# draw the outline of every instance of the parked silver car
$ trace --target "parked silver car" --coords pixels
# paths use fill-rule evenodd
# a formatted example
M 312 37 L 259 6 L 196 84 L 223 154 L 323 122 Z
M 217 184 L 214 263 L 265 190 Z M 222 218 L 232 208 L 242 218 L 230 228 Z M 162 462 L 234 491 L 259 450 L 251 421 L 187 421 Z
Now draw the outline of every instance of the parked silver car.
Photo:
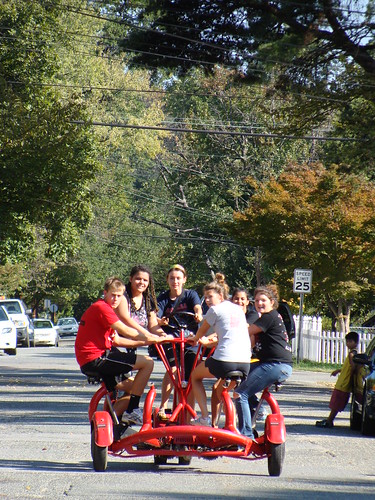
M 56 325 L 56 329 L 58 330 L 60 337 L 73 335 L 77 335 L 78 329 L 78 323 L 74 317 L 66 317 L 64 318 L 59 318 Z

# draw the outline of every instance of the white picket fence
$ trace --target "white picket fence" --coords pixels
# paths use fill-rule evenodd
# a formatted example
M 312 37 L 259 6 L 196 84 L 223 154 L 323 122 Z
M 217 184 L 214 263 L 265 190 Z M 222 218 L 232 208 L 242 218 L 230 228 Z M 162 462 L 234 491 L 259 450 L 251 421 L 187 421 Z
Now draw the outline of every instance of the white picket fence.
M 317 362 L 328 363 L 342 364 L 348 354 L 348 350 L 345 344 L 345 334 L 341 332 L 322 331 L 322 322 L 320 317 L 303 316 L 302 333 L 302 353 L 300 350 L 300 359 L 304 359 Z M 363 331 L 358 331 L 360 338 L 358 352 L 364 352 L 368 344 L 375 334 L 374 329 L 363 329 Z M 299 316 L 294 316 L 296 327 L 296 336 L 292 341 L 292 349 L 293 353 L 297 358 L 299 323 Z

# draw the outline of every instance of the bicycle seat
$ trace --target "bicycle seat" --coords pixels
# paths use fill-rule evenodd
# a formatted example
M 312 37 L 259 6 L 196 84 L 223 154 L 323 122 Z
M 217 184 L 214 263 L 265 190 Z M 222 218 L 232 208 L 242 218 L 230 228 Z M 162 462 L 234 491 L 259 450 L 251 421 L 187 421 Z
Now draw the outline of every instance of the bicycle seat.
M 235 371 L 231 371 L 227 372 L 224 378 L 226 379 L 224 380 L 229 380 L 236 381 L 238 385 L 239 384 L 240 384 L 245 377 L 243 372 L 238 370 L 233 370 Z
M 96 385 L 96 384 L 100 384 L 102 381 L 102 379 L 99 373 L 97 372 L 88 372 L 88 371 L 84 373 L 87 378 L 89 384 Z

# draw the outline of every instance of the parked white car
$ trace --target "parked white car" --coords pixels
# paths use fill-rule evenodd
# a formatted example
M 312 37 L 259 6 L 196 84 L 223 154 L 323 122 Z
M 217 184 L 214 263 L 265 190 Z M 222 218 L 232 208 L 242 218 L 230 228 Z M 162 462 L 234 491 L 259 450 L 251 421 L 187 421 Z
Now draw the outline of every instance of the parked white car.
M 30 347 L 30 337 L 32 332 L 29 315 L 31 314 L 31 310 L 26 308 L 26 306 L 22 300 L 18 299 L 0 299 L 0 305 L 5 307 L 8 315 L 15 325 L 17 330 L 17 343 L 22 345 L 26 347 Z
M 32 342 L 34 346 L 40 344 L 54 346 L 58 347 L 59 339 L 59 335 L 57 329 L 49 319 L 36 318 L 38 319 L 33 319 L 33 325 L 34 329 L 33 334 L 33 340 Z
M 60 336 L 63 337 L 61 336 L 77 335 L 78 329 L 78 323 L 74 317 L 66 317 L 62 318 L 59 318 L 57 322 L 56 327 L 58 331 Z
M 0 349 L 4 350 L 4 352 L 10 355 L 16 355 L 17 339 L 17 331 L 16 327 L 14 323 L 10 318 L 5 307 L 0 306 Z

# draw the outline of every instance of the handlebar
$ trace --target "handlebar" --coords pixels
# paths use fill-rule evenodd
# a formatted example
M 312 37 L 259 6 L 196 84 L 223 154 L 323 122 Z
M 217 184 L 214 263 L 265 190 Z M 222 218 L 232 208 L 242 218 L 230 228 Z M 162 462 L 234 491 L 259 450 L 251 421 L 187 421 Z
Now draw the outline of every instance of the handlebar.
M 182 328 L 186 328 L 186 326 L 183 326 L 180 321 L 179 321 L 177 316 L 186 316 L 192 318 L 194 322 L 195 320 L 195 313 L 190 312 L 186 311 L 178 311 L 173 313 L 168 316 L 167 315 L 168 319 L 172 319 L 176 322 L 177 326 L 177 327 L 173 325 L 168 324 L 167 326 L 168 326 L 175 329 Z M 188 324 L 192 323 L 191 319 Z
M 184 342 L 188 342 L 189 338 L 195 337 L 194 336 L 194 334 L 189 334 L 189 335 L 184 337 L 184 338 L 179 337 L 175 337 L 172 339 L 166 339 L 158 342 L 157 344 L 173 343 L 176 344 Z

